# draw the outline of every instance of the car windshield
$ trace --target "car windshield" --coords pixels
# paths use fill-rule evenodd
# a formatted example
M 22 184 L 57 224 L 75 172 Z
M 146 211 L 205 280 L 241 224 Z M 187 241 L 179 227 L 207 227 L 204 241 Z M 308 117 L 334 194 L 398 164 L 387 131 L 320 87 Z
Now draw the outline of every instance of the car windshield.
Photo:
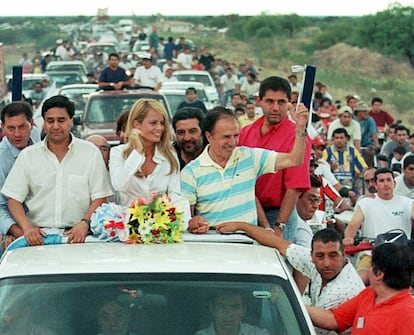
M 174 115 L 177 111 L 179 104 L 186 99 L 185 94 L 185 92 L 181 93 L 171 93 L 166 91 L 162 91 L 168 101 L 171 110 L 173 114 Z M 208 99 L 204 91 L 197 91 L 197 99 L 203 102 L 204 103 L 208 102 Z
M 206 274 L 138 274 L 94 274 L 23 277 L 3 280 L 0 285 L 0 303 L 2 307 L 0 318 L 1 334 L 81 334 L 85 335 L 108 334 L 162 334 L 193 335 L 199 330 L 214 326 L 224 329 L 235 325 L 251 331 L 248 333 L 260 335 L 310 334 L 301 324 L 305 322 L 291 286 L 286 281 L 273 276 Z
M 55 73 L 49 73 L 49 76 L 55 84 L 57 88 L 59 88 L 65 85 L 74 84 L 80 84 L 84 83 L 82 77 L 79 73 L 75 72 L 71 73 L 61 73 L 57 72 Z
M 82 65 L 76 64 L 53 64 L 49 66 L 48 65 L 48 70 L 53 71 L 76 71 L 85 74 L 85 69 Z
M 97 89 L 93 89 L 85 88 L 86 89 L 66 90 L 61 90 L 59 94 L 64 95 L 75 103 L 75 110 L 78 111 L 83 111 L 90 93 L 91 93 Z
M 94 123 L 115 122 L 119 114 L 124 111 L 129 110 L 135 102 L 139 99 L 143 98 L 154 99 L 162 103 L 163 103 L 164 107 L 168 110 L 164 100 L 161 96 L 157 96 L 147 95 L 149 96 L 140 95 L 139 97 L 131 95 L 127 97 L 125 96 L 110 96 L 90 99 L 90 104 L 88 107 L 87 122 Z

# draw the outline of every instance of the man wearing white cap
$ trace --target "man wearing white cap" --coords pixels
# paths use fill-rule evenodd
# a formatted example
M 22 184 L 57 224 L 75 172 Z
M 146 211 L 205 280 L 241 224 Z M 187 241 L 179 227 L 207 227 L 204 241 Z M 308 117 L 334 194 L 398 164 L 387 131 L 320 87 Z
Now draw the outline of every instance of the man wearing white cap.
M 357 120 L 353 120 L 353 113 L 352 109 L 348 106 L 344 106 L 340 108 L 338 114 L 338 118 L 329 124 L 328 133 L 327 137 L 329 141 L 329 145 L 333 145 L 332 136 L 335 129 L 341 128 L 345 128 L 349 136 L 348 145 L 353 146 L 359 151 L 361 144 L 361 127 Z
M 147 53 L 142 57 L 142 66 L 137 67 L 134 76 L 135 83 L 140 86 L 150 87 L 157 91 L 161 88 L 163 77 L 161 70 L 158 66 L 153 66 L 151 54 Z

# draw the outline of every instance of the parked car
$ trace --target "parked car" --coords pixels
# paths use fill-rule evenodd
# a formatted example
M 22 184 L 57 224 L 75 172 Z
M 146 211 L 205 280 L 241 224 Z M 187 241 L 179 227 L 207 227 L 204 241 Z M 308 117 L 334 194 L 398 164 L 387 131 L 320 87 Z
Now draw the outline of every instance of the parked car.
M 50 79 L 47 74 L 41 73 L 39 74 L 22 74 L 22 95 L 27 98 L 30 96 L 31 91 L 33 91 L 35 83 L 38 82 L 42 82 L 43 79 L 48 79 L 50 82 Z M 5 99 L 5 104 L 10 103 L 12 100 L 13 77 L 11 74 L 10 75 L 6 75 L 7 89 L 8 93 Z
M 74 84 L 83 84 L 87 83 L 87 77 L 77 71 L 46 71 L 45 73 L 51 80 L 56 89 L 58 89 L 65 85 Z
M 146 52 L 150 50 L 150 45 L 148 41 L 144 41 L 138 40 L 134 43 L 133 49 L 132 47 L 132 52 L 146 51 Z
M 175 114 L 178 106 L 181 102 L 185 100 L 186 89 L 190 87 L 194 87 L 197 92 L 197 99 L 203 102 L 207 110 L 210 110 L 215 107 L 216 104 L 211 101 L 208 96 L 204 85 L 200 83 L 196 82 L 186 82 L 176 81 L 174 82 L 164 82 L 160 90 L 160 93 L 164 94 L 168 101 L 172 112 Z
M 102 332 L 102 327 L 112 328 L 111 334 L 119 334 L 122 326 L 129 334 L 192 335 L 198 330 L 208 328 L 212 321 L 213 310 L 220 310 L 227 323 L 240 321 L 258 331 L 248 334 L 295 335 L 314 335 L 315 333 L 299 292 L 283 258 L 274 249 L 256 244 L 247 238 L 217 235 L 213 234 L 191 236 L 185 233 L 184 243 L 151 245 L 101 242 L 78 244 L 60 244 L 28 247 L 7 251 L 0 262 L 0 333 L 27 334 L 37 330 L 36 334 L 72 334 L 95 335 Z M 238 297 L 218 303 L 216 297 Z
M 75 71 L 79 72 L 84 75 L 87 75 L 87 70 L 86 66 L 83 61 L 77 60 L 71 60 L 69 61 L 52 61 L 48 63 L 46 67 L 46 71 Z
M 216 87 L 212 77 L 208 71 L 196 70 L 178 70 L 173 72 L 173 77 L 177 78 L 177 80 L 182 81 L 187 81 L 203 83 L 206 88 L 206 91 L 209 98 L 214 104 L 218 103 L 219 99 L 219 94 Z
M 116 53 L 117 51 L 116 47 L 114 43 L 98 42 L 94 42 L 88 44 L 85 49 L 85 54 L 88 55 L 94 55 L 97 53 L 101 52 L 107 55 L 107 56 L 111 53 Z
M 162 103 L 166 109 L 171 119 L 172 117 L 169 105 L 165 96 L 150 89 L 134 89 L 132 90 L 120 90 L 101 91 L 90 94 L 83 114 L 81 118 L 75 120 L 79 127 L 81 138 L 85 138 L 93 134 L 99 134 L 105 137 L 111 145 L 119 144 L 119 138 L 116 134 L 115 127 L 115 122 L 119 114 L 125 110 L 129 110 L 136 101 L 142 98 L 154 99 Z

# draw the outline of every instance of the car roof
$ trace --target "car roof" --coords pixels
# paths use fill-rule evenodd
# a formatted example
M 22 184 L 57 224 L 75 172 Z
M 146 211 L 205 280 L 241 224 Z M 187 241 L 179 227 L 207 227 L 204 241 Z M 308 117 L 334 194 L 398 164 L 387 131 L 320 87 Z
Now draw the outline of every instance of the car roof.
M 287 271 L 283 259 L 278 252 L 274 249 L 256 244 L 232 243 L 225 239 L 221 240 L 202 241 L 195 238 L 194 241 L 174 244 L 155 244 L 151 245 L 102 242 L 75 244 L 63 244 L 27 247 L 7 251 L 3 257 L 0 266 L 0 278 L 20 276 L 89 273 L 207 273 L 240 274 L 273 275 L 286 279 L 288 278 Z
M 67 65 L 74 64 L 85 65 L 83 61 L 79 60 L 67 60 L 63 61 L 57 60 L 53 60 L 48 63 L 47 66 L 54 65 Z
M 59 87 L 59 92 L 66 90 L 70 90 L 85 89 L 97 90 L 99 88 L 98 84 L 67 84 L 69 85 L 65 85 L 60 88 Z
M 203 83 L 192 81 L 169 81 L 167 82 L 163 82 L 161 88 L 164 89 L 170 88 L 179 89 L 185 89 L 191 87 L 193 87 L 197 89 L 204 89 L 205 91 L 205 86 Z

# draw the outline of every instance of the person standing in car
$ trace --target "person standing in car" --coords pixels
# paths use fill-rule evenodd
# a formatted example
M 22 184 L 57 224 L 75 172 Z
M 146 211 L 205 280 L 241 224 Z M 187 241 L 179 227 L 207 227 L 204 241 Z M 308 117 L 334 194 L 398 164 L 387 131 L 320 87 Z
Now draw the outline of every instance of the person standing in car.
M 163 77 L 162 73 L 159 67 L 152 64 L 152 57 L 150 53 L 146 53 L 142 58 L 142 66 L 137 67 L 134 74 L 134 79 L 136 84 L 140 86 L 148 87 L 153 88 L 156 92 L 161 88 Z
M 45 139 L 21 151 L 12 168 L 1 191 L 8 199 L 8 207 L 14 219 L 22 230 L 27 241 L 31 245 L 40 245 L 44 243 L 41 237 L 46 237 L 48 232 L 61 232 L 68 237 L 68 243 L 80 243 L 84 242 L 89 230 L 90 218 L 92 214 L 112 193 L 106 168 L 100 152 L 92 143 L 74 137 L 71 133 L 75 108 L 74 103 L 64 96 L 56 95 L 46 100 L 42 107 L 43 127 L 46 133 Z
M 197 99 L 197 92 L 195 88 L 194 87 L 190 87 L 186 89 L 186 99 L 183 101 L 178 105 L 177 110 L 178 110 L 185 107 L 194 107 L 200 109 L 205 115 L 207 112 L 207 110 L 204 104 L 201 100 Z
M 129 86 L 131 82 L 131 78 L 127 75 L 125 69 L 119 66 L 120 58 L 117 53 L 111 53 L 108 57 L 108 65 L 101 73 L 99 77 L 98 84 L 100 88 L 108 88 L 116 90 L 121 90 L 125 86 Z

